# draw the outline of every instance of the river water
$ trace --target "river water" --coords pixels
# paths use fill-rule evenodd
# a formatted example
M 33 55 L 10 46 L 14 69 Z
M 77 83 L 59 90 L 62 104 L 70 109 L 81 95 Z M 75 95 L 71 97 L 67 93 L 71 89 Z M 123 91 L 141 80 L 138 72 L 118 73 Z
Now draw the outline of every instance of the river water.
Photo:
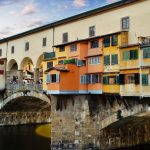
M 46 132 L 43 130 L 47 130 L 47 125 L 22 125 L 20 126 L 14 126 L 0 127 L 0 150 L 50 150 L 50 139 L 47 135 L 45 136 L 42 134 Z M 41 134 L 40 136 L 40 132 L 44 132 Z M 50 137 L 50 134 L 49 135 Z

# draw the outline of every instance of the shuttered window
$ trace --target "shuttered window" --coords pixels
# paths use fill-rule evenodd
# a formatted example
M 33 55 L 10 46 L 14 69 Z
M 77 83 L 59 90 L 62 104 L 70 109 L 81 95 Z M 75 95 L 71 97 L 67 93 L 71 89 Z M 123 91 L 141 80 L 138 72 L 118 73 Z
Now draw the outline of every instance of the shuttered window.
M 92 84 L 96 83 L 100 83 L 100 74 L 91 74 L 90 77 L 90 83 Z
M 104 47 L 109 47 L 110 45 L 110 36 L 106 36 L 105 38 L 104 36 Z
M 99 46 L 99 41 L 98 40 L 94 40 L 90 42 L 90 44 L 91 48 L 98 48 Z
M 125 83 L 125 75 L 124 74 L 120 74 L 119 77 L 119 83 L 120 85 L 124 85 Z
M 119 76 L 103 76 L 103 84 L 108 85 L 120 84 L 119 83 Z
M 77 49 L 77 44 L 73 44 L 70 46 L 70 51 L 73 52 L 71 51 L 76 51 Z
M 46 47 L 47 39 L 47 38 L 43 38 L 42 44 L 44 48 L 45 45 Z
M 150 58 L 150 47 L 146 47 L 148 48 L 143 48 L 143 58 Z
M 63 33 L 62 37 L 63 35 L 62 39 L 63 37 L 62 41 L 63 40 L 62 42 L 64 43 L 68 42 L 68 33 L 66 32 L 67 33 Z
M 111 45 L 113 46 L 117 46 L 118 44 L 118 35 L 112 35 L 112 41 Z
M 53 66 L 53 62 L 47 62 L 47 69 L 50 68 L 54 67 Z
M 130 59 L 130 51 L 123 51 L 123 56 L 122 60 L 125 60 L 126 61 Z
M 104 65 L 110 65 L 110 55 L 106 55 L 105 57 L 104 55 Z
M 91 26 L 90 28 L 89 26 L 89 37 L 95 36 L 95 26 Z
M 4 70 L 0 70 L 0 75 L 3 75 L 4 74 Z
M 126 61 L 130 60 L 134 60 L 138 59 L 138 50 L 130 50 L 126 51 L 123 51 L 122 55 L 123 54 L 122 60 Z
M 148 86 L 149 82 L 148 84 L 148 74 L 142 74 L 142 85 L 144 86 Z
M 131 50 L 130 53 L 130 60 L 134 60 L 138 59 L 138 50 Z
M 2 56 L 2 49 L 0 49 L 0 56 Z
M 90 82 L 90 75 L 81 75 L 80 78 L 80 84 L 89 84 Z
M 51 76 L 49 75 L 47 75 L 46 79 L 46 83 L 51 83 Z
M 115 54 L 111 56 L 111 64 L 114 65 L 118 64 L 118 54 Z

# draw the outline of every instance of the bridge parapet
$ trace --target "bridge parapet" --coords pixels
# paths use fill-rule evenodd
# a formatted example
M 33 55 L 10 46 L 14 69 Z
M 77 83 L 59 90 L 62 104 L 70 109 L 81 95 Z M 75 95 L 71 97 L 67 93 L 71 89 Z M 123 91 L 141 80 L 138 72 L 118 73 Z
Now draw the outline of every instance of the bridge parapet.
M 28 90 L 31 91 L 36 91 L 41 93 L 42 91 L 42 84 L 12 84 L 10 83 L 6 85 L 7 89 L 10 93 L 15 93 L 16 92 Z

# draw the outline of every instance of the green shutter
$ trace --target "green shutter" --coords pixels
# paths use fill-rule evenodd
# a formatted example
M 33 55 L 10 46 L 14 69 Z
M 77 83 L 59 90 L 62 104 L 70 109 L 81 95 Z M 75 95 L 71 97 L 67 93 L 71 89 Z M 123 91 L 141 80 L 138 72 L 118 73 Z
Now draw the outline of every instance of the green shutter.
M 111 56 L 111 64 L 113 65 L 118 64 L 118 54 L 115 54 Z
M 148 84 L 148 74 L 142 74 L 142 84 L 143 86 L 147 86 Z
M 126 61 L 130 59 L 130 51 L 129 50 L 127 51 L 123 51 L 123 56 L 122 60 L 125 60 Z
M 148 48 L 143 48 L 143 58 L 150 58 L 150 47 L 146 47 Z
M 105 57 L 104 55 L 104 65 L 110 65 L 110 55 L 106 55 Z

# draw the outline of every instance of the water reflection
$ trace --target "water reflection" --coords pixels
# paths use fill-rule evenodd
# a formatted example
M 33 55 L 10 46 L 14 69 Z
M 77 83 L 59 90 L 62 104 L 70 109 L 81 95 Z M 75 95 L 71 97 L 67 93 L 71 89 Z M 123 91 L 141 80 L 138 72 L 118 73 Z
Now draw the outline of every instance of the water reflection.
M 24 125 L 22 126 L 14 126 L 4 127 L 0 127 L 0 150 L 50 150 L 50 139 L 48 138 L 43 137 L 37 134 L 36 133 L 35 131 L 38 126 L 39 128 L 39 125 Z

